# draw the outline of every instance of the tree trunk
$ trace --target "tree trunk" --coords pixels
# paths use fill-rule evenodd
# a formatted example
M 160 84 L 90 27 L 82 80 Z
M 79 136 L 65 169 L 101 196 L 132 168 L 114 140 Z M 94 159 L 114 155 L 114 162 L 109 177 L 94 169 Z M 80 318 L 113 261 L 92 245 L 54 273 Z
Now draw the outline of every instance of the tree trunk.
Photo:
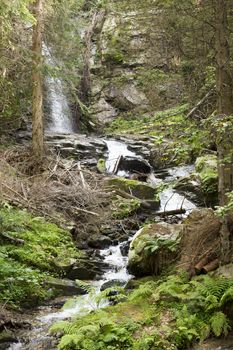
M 233 105 L 232 80 L 230 66 L 229 30 L 228 29 L 228 10 L 229 0 L 216 0 L 216 17 L 215 21 L 216 27 L 216 76 L 217 98 L 218 115 L 220 120 L 228 116 L 233 115 Z M 233 144 L 232 139 L 231 124 L 227 127 L 225 122 L 225 126 L 222 124 L 222 129 L 219 133 L 218 138 L 218 165 L 219 185 L 218 189 L 219 193 L 219 202 L 222 207 L 227 203 L 228 199 L 226 193 L 233 190 L 233 177 L 232 154 L 232 146 Z M 228 223 L 228 216 L 225 216 L 222 221 L 222 225 L 220 233 L 221 237 L 221 263 L 227 263 L 229 259 L 230 245 Z
M 32 100 L 33 98 L 32 107 L 32 142 L 33 156 L 35 157 L 36 163 L 41 164 L 44 150 L 43 122 L 43 103 L 42 80 L 41 74 L 42 52 L 42 42 L 43 22 L 42 18 L 43 12 L 43 0 L 36 0 L 34 6 L 34 15 L 37 21 L 33 28 L 32 50 L 33 54 L 33 70 L 32 75 L 33 93 Z

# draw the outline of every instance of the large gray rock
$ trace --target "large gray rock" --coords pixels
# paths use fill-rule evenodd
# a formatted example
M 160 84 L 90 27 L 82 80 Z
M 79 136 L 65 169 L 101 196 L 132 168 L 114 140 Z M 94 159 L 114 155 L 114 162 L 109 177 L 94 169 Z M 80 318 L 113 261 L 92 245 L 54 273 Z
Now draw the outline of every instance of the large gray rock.
M 138 277 L 162 273 L 161 272 L 173 263 L 178 255 L 179 244 L 182 225 L 176 224 L 171 225 L 164 222 L 147 225 L 138 231 L 134 237 L 130 245 L 128 264 L 127 269 L 128 267 L 129 272 L 133 274 Z
M 66 279 L 61 279 L 57 278 L 49 277 L 44 283 L 48 286 L 56 291 L 56 295 L 57 294 L 64 296 L 81 295 L 86 294 L 86 291 L 80 287 L 74 282 L 70 280 Z

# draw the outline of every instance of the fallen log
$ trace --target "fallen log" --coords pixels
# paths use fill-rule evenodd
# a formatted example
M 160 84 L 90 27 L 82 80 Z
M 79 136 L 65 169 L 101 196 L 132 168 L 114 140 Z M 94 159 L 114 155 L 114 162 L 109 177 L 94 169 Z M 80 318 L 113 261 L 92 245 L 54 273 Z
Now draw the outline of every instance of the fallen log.
M 201 273 L 202 272 L 202 268 L 206 265 L 207 265 L 208 261 L 209 260 L 207 256 L 206 256 L 200 260 L 195 266 L 194 268 L 197 275 Z
M 157 216 L 165 216 L 174 215 L 185 214 L 186 212 L 186 210 L 182 208 L 178 209 L 172 210 L 157 212 L 156 215 Z
M 219 267 L 219 259 L 216 259 L 212 261 L 206 265 L 202 268 L 202 272 L 203 274 L 207 274 L 209 272 L 213 271 Z
M 122 160 L 124 158 L 122 157 L 124 156 L 120 155 L 117 160 L 114 167 L 113 172 L 113 174 L 117 174 L 118 171 Z

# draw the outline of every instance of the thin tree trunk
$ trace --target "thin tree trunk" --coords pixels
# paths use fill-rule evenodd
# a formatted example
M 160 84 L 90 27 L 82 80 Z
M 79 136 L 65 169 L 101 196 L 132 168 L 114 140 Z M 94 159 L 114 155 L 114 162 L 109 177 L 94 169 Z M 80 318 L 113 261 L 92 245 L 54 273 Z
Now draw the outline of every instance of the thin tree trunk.
M 218 114 L 220 119 L 233 114 L 233 105 L 232 80 L 230 66 L 229 30 L 228 29 L 228 0 L 216 0 L 216 59 L 216 78 L 217 98 Z M 218 165 L 219 185 L 218 189 L 219 193 L 219 202 L 222 207 L 227 203 L 228 199 L 226 194 L 233 189 L 233 177 L 232 154 L 231 156 L 232 148 L 232 135 L 229 135 L 229 128 L 227 128 L 222 130 L 218 136 Z M 221 263 L 227 263 L 229 259 L 230 245 L 229 236 L 230 234 L 228 226 L 228 216 L 225 216 L 222 221 L 222 225 L 220 233 L 221 237 Z
M 42 42 L 43 22 L 42 18 L 43 12 L 43 0 L 36 0 L 34 6 L 34 14 L 37 21 L 33 28 L 33 42 L 32 46 L 33 56 L 33 67 L 32 78 L 33 90 L 32 121 L 32 143 L 33 155 L 38 163 L 41 163 L 43 155 L 44 149 L 43 123 L 43 103 L 42 80 L 41 74 L 42 52 Z

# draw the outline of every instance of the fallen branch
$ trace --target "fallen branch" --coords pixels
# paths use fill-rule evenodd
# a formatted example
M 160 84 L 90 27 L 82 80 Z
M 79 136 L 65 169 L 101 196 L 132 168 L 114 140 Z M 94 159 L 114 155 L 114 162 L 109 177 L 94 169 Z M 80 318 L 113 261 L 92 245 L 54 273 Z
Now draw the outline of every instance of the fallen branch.
M 87 189 L 87 185 L 85 181 L 84 175 L 81 167 L 81 163 L 79 161 L 77 164 L 80 175 L 81 181 L 84 189 Z
M 186 212 L 186 210 L 182 208 L 178 209 L 166 211 L 158 212 L 155 214 L 158 216 L 167 216 L 172 215 L 185 214 Z
M 196 115 L 195 114 L 199 109 L 211 96 L 212 95 L 215 93 L 215 87 L 213 88 L 198 102 L 195 107 L 193 107 L 191 111 L 188 113 L 187 118 L 191 118 Z
M 91 211 L 85 210 L 87 209 L 75 208 L 76 211 L 84 212 L 85 213 L 99 217 L 99 214 Z
M 124 156 L 120 155 L 117 160 L 114 166 L 113 173 L 113 174 L 117 174 L 118 171 L 122 160 L 124 158 L 122 157 Z
M 1 238 L 2 238 L 7 241 L 11 243 L 19 245 L 23 245 L 25 243 L 24 240 L 18 238 L 12 237 L 6 234 L 7 233 L 2 233 L 0 234 Z

